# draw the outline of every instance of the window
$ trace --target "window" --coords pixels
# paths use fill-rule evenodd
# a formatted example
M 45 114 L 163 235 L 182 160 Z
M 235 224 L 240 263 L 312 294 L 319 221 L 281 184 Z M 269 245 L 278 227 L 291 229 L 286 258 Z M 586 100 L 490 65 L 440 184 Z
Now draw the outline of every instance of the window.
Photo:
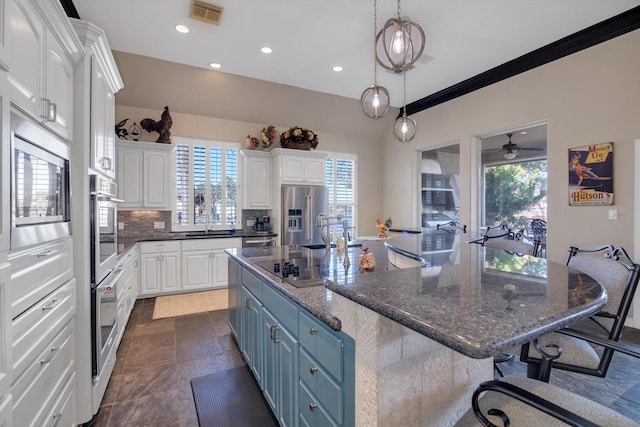
M 238 222 L 238 170 L 237 161 L 240 144 L 227 142 L 203 140 L 175 137 L 174 141 L 176 145 L 176 185 L 175 228 L 183 230 L 192 230 L 210 228 L 225 228 L 234 227 Z
M 356 207 L 357 194 L 356 179 L 357 175 L 356 162 L 357 156 L 340 153 L 331 153 L 328 158 L 326 164 L 326 177 L 328 192 L 328 207 L 330 216 L 335 216 L 339 214 L 348 219 L 349 225 L 356 228 L 356 220 L 357 216 Z M 342 234 L 342 226 L 334 225 L 331 230 L 332 241 Z

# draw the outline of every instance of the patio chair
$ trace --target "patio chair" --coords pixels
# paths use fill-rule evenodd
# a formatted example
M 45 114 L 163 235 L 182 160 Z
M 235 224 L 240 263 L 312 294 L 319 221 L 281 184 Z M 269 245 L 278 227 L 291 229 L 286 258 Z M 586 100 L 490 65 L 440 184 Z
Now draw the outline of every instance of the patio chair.
M 612 346 L 602 348 L 589 345 L 596 339 L 605 338 L 614 342 L 619 341 L 628 314 L 640 279 L 640 265 L 635 263 L 623 248 L 608 245 L 592 249 L 579 249 L 575 247 L 570 247 L 567 265 L 585 273 L 595 279 L 606 289 L 608 298 L 602 310 L 587 320 L 595 323 L 588 325 L 583 321 L 560 330 L 543 336 L 536 341 L 524 344 L 521 349 L 520 360 L 527 363 L 527 376 L 548 382 L 552 368 L 576 372 L 599 377 L 605 377 L 615 350 Z
M 460 224 L 460 222 L 456 220 L 454 220 L 444 224 L 439 224 L 435 227 L 439 230 L 447 231 L 455 234 L 460 232 L 462 233 L 466 233 L 467 231 L 467 226 L 463 224 Z
M 586 398 L 556 386 L 535 379 L 512 376 L 482 383 L 475 391 L 472 397 L 472 409 L 468 411 L 456 425 L 456 427 L 499 426 L 525 426 L 529 427 L 574 426 L 596 427 L 601 426 L 636 426 L 640 425 L 613 410 Z M 591 341 L 611 351 L 618 351 L 636 357 L 640 357 L 640 347 L 604 339 Z
M 536 255 L 535 252 L 536 248 L 534 245 L 522 240 L 518 240 L 505 238 L 492 238 L 485 240 L 484 245 L 486 247 L 501 249 L 507 252 L 511 253 L 527 255 Z

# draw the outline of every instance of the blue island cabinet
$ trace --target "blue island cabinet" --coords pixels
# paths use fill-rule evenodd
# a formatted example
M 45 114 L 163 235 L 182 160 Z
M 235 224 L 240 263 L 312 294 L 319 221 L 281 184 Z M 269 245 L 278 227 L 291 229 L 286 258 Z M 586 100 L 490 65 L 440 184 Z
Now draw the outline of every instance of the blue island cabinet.
M 354 426 L 355 357 L 353 340 L 342 332 L 334 331 L 304 309 L 286 297 L 274 287 L 259 278 L 234 260 L 229 260 L 229 323 L 244 357 L 280 425 L 284 427 L 311 426 Z

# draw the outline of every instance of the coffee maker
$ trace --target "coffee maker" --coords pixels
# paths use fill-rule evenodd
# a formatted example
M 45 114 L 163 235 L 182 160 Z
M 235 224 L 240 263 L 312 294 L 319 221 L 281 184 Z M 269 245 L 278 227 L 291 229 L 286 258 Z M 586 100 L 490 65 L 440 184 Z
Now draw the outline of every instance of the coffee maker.
M 257 216 L 254 223 L 254 231 L 259 232 L 270 232 L 270 220 L 269 216 Z

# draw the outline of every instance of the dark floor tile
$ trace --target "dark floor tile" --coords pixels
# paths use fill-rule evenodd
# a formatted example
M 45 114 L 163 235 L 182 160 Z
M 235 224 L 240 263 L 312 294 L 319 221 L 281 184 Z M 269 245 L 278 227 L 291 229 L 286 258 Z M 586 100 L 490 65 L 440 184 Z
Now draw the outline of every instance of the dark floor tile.
M 136 325 L 133 331 L 133 335 L 136 336 L 142 335 L 150 333 L 171 331 L 175 332 L 175 318 L 164 318 L 160 319 L 136 324 Z
M 175 324 L 176 330 L 188 329 L 200 327 L 210 327 L 212 323 L 210 318 L 207 313 L 199 313 L 185 316 L 180 316 L 175 318 Z
M 179 344 L 196 341 L 205 341 L 213 339 L 216 337 L 213 330 L 212 326 L 201 325 L 199 326 L 187 329 L 181 329 L 179 333 L 176 333 L 176 343 Z
M 91 427 L 109 427 L 110 425 L 109 423 L 113 407 L 113 405 L 105 405 L 100 407 L 98 413 L 94 416 L 95 418 L 90 422 Z M 111 423 L 111 427 L 115 427 L 115 425 Z
M 183 363 L 178 363 L 178 388 L 190 386 L 191 379 L 227 369 L 227 364 L 225 356 L 222 352 L 211 357 L 199 359 Z
M 178 344 L 176 350 L 178 363 L 189 361 L 202 358 L 210 357 L 223 351 L 222 347 L 218 339 L 214 338 L 214 339 L 203 341 L 195 341 Z
M 116 402 L 121 402 L 127 400 L 133 399 L 160 391 L 175 390 L 178 378 L 176 365 L 170 365 L 166 366 L 162 366 L 139 369 L 136 373 L 123 374 L 116 398 Z
M 181 427 L 197 427 L 199 426 L 197 414 L 193 397 L 188 398 L 179 398 L 179 419 Z
M 180 427 L 179 414 L 179 406 L 177 396 L 177 390 L 173 390 L 163 391 L 158 392 L 134 399 L 116 403 L 113 407 L 111 416 L 110 427 L 121 426 L 143 426 L 166 427 Z
M 217 322 L 221 321 L 228 322 L 229 316 L 229 311 L 227 310 L 218 310 L 214 311 L 208 312 L 210 318 L 211 318 L 212 322 Z
M 219 336 L 218 339 L 224 351 L 225 350 L 226 351 L 234 349 L 238 349 L 238 346 L 236 341 L 232 334 L 226 334 L 228 335 Z
M 168 345 L 170 346 L 158 347 L 143 347 L 131 350 L 127 358 L 123 372 L 124 374 L 134 373 L 141 369 L 144 369 L 153 366 L 176 365 L 176 345 Z
M 105 392 L 101 405 L 109 405 L 115 402 L 120 383 L 122 379 L 122 375 L 113 373 L 110 379 Z
M 226 363 L 227 369 L 231 369 L 246 365 L 246 362 L 238 348 L 235 350 L 226 351 L 224 352 Z
M 128 354 L 136 350 L 143 348 L 154 348 L 167 346 L 176 344 L 176 333 L 172 330 L 165 331 L 153 332 L 138 335 L 134 337 L 130 345 Z

